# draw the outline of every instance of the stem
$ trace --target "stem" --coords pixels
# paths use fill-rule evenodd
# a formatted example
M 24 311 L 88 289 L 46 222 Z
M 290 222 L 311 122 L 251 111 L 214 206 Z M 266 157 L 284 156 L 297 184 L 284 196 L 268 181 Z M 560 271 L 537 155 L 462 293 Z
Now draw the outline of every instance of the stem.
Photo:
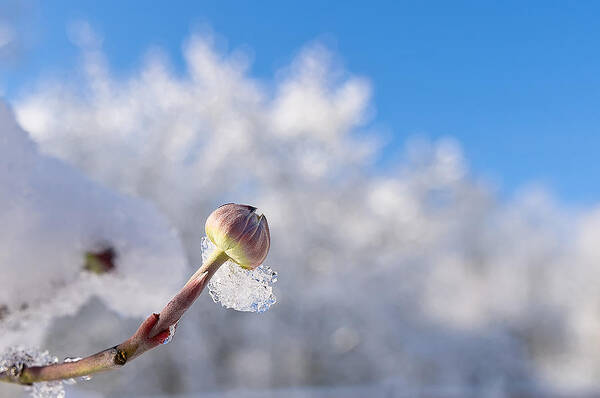
M 34 366 L 21 369 L 12 368 L 0 373 L 0 381 L 26 385 L 37 382 L 66 379 L 88 375 L 99 372 L 119 368 L 149 350 L 163 343 L 170 334 L 169 327 L 175 325 L 200 294 L 210 279 L 218 269 L 229 257 L 222 251 L 216 249 L 211 256 L 194 274 L 183 287 L 169 302 L 159 314 L 153 314 L 146 319 L 129 339 L 116 346 L 102 351 L 75 362 L 62 363 L 43 366 Z

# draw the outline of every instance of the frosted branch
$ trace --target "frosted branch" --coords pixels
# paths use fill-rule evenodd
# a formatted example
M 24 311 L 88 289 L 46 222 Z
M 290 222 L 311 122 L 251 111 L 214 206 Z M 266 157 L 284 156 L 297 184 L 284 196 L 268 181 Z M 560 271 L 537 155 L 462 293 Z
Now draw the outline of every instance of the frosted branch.
M 79 377 L 122 367 L 137 357 L 163 343 L 170 338 L 174 327 L 182 316 L 198 297 L 211 278 L 218 269 L 228 258 L 223 251 L 215 251 L 203 264 L 184 286 L 167 304 L 159 314 L 154 313 L 147 318 L 130 338 L 120 344 L 74 362 L 68 362 L 39 366 L 14 366 L 0 373 L 0 381 L 25 385 L 30 385 L 37 382 L 68 379 Z

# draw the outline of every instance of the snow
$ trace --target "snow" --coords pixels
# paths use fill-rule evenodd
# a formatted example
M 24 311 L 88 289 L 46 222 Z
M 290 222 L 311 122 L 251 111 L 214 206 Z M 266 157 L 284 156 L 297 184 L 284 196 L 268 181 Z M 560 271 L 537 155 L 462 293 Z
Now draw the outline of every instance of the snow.
M 93 296 L 99 296 L 108 307 L 122 315 L 140 317 L 160 309 L 186 278 L 187 268 L 180 241 L 167 220 L 145 201 L 118 194 L 90 180 L 75 169 L 56 159 L 40 154 L 26 132 L 18 127 L 7 104 L 0 103 L 0 226 L 0 261 L 2 273 L 0 295 L 0 332 L 3 336 L 0 348 L 20 343 L 32 345 L 41 343 L 46 328 L 54 317 L 73 314 Z M 86 252 L 92 252 L 108 245 L 117 253 L 115 270 L 104 275 L 93 275 L 83 269 Z
M 99 335 L 126 336 L 137 325 L 115 320 L 113 310 L 136 315 L 157 304 L 159 287 L 180 279 L 186 261 L 188 276 L 200 264 L 204 219 L 216 207 L 225 202 L 248 203 L 263 209 L 271 227 L 272 245 L 267 261 L 284 275 L 274 289 L 279 303 L 260 317 L 217 308 L 205 296 L 181 319 L 176 340 L 107 380 L 96 378 L 84 386 L 109 396 L 194 394 L 199 391 L 318 385 L 369 385 L 388 378 L 401 378 L 407 391 L 450 385 L 458 396 L 483 396 L 490 390 L 497 396 L 509 396 L 516 389 L 543 386 L 544 391 L 571 396 L 600 389 L 600 336 L 599 205 L 573 209 L 538 188 L 525 188 L 513 198 L 500 198 L 494 189 L 472 174 L 458 144 L 450 140 L 408 142 L 406 151 L 386 173 L 371 168 L 377 148 L 366 125 L 372 108 L 369 82 L 348 72 L 334 56 L 316 44 L 301 50 L 288 66 L 264 82 L 252 78 L 246 57 L 238 51 L 217 51 L 208 37 L 192 36 L 185 45 L 186 72 L 172 71 L 166 58 L 153 52 L 136 71 L 115 76 L 99 48 L 82 48 L 84 63 L 68 81 L 45 82 L 16 102 L 18 119 L 44 153 L 59 158 L 62 162 L 38 154 L 34 145 L 3 110 L 0 150 L 0 222 L 11 227 L 0 230 L 1 299 L 14 311 L 24 302 L 61 301 L 56 286 L 79 286 L 82 253 L 102 239 L 114 244 L 123 263 L 121 273 L 93 278 L 103 305 L 93 304 L 95 313 L 52 305 L 52 316 L 63 314 L 51 327 L 90 352 L 104 348 L 77 334 L 82 322 L 93 322 Z M 121 274 L 128 283 L 139 284 L 139 289 L 119 285 Z
M 38 366 L 53 364 L 58 362 L 58 358 L 52 356 L 46 351 L 41 351 L 37 349 L 20 346 L 13 346 L 0 353 L 0 372 L 12 369 L 16 371 L 21 371 L 23 367 Z M 65 398 L 65 393 L 62 381 L 53 381 L 47 382 L 35 383 L 31 386 L 26 387 L 32 398 Z

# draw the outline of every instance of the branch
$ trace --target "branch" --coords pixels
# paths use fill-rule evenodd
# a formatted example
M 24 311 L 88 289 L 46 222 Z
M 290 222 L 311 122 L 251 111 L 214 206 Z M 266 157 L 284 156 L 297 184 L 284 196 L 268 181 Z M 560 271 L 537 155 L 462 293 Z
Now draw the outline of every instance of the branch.
M 184 286 L 167 304 L 159 314 L 154 313 L 147 318 L 130 338 L 122 343 L 82 359 L 76 362 L 68 362 L 43 366 L 24 367 L 20 369 L 16 366 L 0 373 L 0 381 L 26 385 L 38 382 L 73 378 L 119 368 L 146 352 L 163 343 L 170 335 L 170 326 L 175 325 L 200 294 L 210 279 L 222 264 L 230 258 L 225 253 L 217 249 L 212 255 L 197 271 Z

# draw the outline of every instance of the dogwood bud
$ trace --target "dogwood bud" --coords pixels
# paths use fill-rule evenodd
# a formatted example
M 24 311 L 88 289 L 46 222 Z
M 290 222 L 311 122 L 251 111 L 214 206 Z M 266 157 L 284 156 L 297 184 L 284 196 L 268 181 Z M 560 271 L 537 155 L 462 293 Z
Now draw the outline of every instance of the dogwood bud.
M 226 253 L 234 262 L 247 269 L 253 269 L 259 266 L 267 256 L 270 245 L 270 235 L 266 217 L 256 213 L 256 208 L 252 206 L 230 203 L 221 206 L 211 213 L 206 222 L 205 226 L 206 234 L 216 247 Z

